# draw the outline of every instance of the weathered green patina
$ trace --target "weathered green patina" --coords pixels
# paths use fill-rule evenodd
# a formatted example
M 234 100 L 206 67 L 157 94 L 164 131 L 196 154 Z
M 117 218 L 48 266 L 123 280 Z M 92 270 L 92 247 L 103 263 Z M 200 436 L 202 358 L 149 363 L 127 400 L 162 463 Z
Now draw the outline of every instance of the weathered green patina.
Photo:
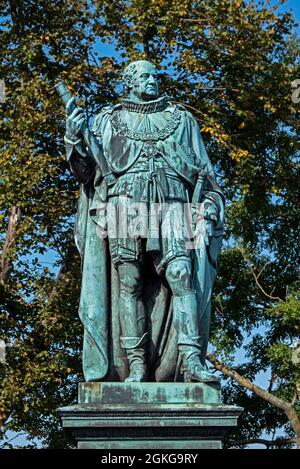
M 73 99 L 69 100 L 67 107 L 66 147 L 67 157 L 74 175 L 82 185 L 76 225 L 75 239 L 83 260 L 82 283 L 79 314 L 84 326 L 83 368 L 86 381 L 125 381 L 130 382 L 153 381 L 216 381 L 216 377 L 205 368 L 205 361 L 210 323 L 211 297 L 223 232 L 224 204 L 222 193 L 216 181 L 213 169 L 206 152 L 196 120 L 184 107 L 173 103 L 168 97 L 159 95 L 157 69 L 152 63 L 139 61 L 130 64 L 124 71 L 125 97 L 118 105 L 103 108 L 95 118 L 92 130 L 87 129 L 82 109 L 75 107 Z M 124 225 L 134 226 L 137 206 L 140 211 L 139 220 L 145 232 L 132 236 L 123 232 Z M 190 208 L 196 246 L 190 246 L 191 236 L 186 234 L 186 218 L 177 215 L 186 213 L 186 207 Z M 113 221 L 107 213 L 117 214 Z
M 77 448 L 104 449 L 221 449 L 224 438 L 235 427 L 242 408 L 235 406 L 222 404 L 220 387 L 220 383 L 143 383 L 125 382 L 119 383 L 96 382 L 92 383 L 81 383 L 79 387 L 78 404 L 58 409 L 65 431 L 77 444 Z

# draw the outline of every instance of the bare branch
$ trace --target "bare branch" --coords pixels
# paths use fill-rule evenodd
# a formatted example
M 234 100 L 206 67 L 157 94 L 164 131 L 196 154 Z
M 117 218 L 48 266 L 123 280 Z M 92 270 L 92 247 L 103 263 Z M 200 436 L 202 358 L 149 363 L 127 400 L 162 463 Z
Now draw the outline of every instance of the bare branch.
M 267 261 L 260 270 L 258 274 L 256 274 L 249 260 L 246 256 L 243 248 L 241 247 L 240 249 L 242 253 L 244 259 L 247 263 L 253 275 L 256 284 L 263 294 L 268 298 L 272 300 L 283 302 L 284 301 L 282 298 L 275 296 L 272 295 L 274 289 L 270 292 L 272 293 L 267 293 L 263 287 L 258 280 L 263 271 L 270 262 L 271 261 Z
M 202 13 L 202 15 L 201 13 L 202 18 L 189 18 L 179 17 L 177 18 L 178 22 L 184 21 L 185 22 L 190 22 L 199 23 L 206 22 L 204 23 L 209 23 L 213 22 L 213 19 Z M 155 21 L 159 24 L 163 24 L 170 19 L 166 16 L 161 16 L 160 18 Z
M 204 23 L 211 22 L 211 20 L 207 18 L 207 19 L 190 18 L 181 18 L 180 21 L 188 22 L 201 23 L 199 22 L 203 23 L 204 21 Z
M 4 443 L 0 445 L 0 448 L 3 449 L 5 448 L 5 446 L 17 438 L 21 436 L 27 435 L 26 434 L 26 432 L 22 432 L 20 433 L 19 433 L 8 440 L 3 442 Z
M 265 269 L 266 267 L 266 266 L 270 264 L 270 261 L 266 261 L 265 263 L 257 275 L 257 280 Z
M 90 52 L 88 52 L 93 60 L 97 68 L 99 68 L 99 64 L 95 56 L 91 50 L 88 51 Z
M 259 275 L 255 274 L 254 270 L 250 264 L 249 262 L 248 264 L 250 269 L 254 277 L 255 281 L 255 282 L 258 287 L 266 297 L 272 300 L 280 301 L 281 302 L 283 301 L 282 298 L 275 296 L 272 295 L 267 293 L 259 282 L 258 280 L 258 276 Z M 273 289 L 272 292 L 274 291 Z
M 199 87 L 201 86 L 197 87 L 198 89 L 207 90 L 229 90 L 237 92 L 239 92 L 239 90 L 235 88 L 229 87 Z

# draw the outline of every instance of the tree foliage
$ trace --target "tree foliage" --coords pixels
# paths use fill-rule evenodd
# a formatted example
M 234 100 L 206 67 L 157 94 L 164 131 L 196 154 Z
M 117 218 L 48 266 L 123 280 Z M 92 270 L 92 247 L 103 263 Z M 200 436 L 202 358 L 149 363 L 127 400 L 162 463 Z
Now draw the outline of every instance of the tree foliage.
M 130 60 L 147 57 L 159 66 L 162 76 L 162 89 L 170 95 L 173 101 L 183 103 L 198 119 L 209 154 L 225 192 L 228 213 L 226 235 L 215 290 L 212 341 L 216 367 L 228 376 L 224 390 L 225 400 L 246 407 L 238 428 L 225 444 L 242 447 L 267 435 L 273 446 L 289 447 L 299 428 L 300 375 L 296 352 L 291 346 L 299 337 L 299 225 L 300 219 L 297 103 L 292 98 L 292 84 L 299 76 L 299 39 L 292 33 L 295 23 L 291 13 L 278 14 L 278 9 L 264 2 L 233 0 L 113 0 L 74 1 L 50 0 L 41 2 L 9 0 L 0 2 L 1 59 L 0 78 L 6 80 L 6 101 L 0 105 L 1 192 L 0 337 L 6 344 L 6 364 L 1 364 L 0 416 L 2 423 L 1 435 L 4 439 L 8 431 L 26 432 L 29 439 L 39 438 L 48 448 L 66 445 L 55 415 L 56 408 L 76 401 L 77 382 L 81 377 L 80 353 L 82 330 L 77 314 L 80 285 L 80 262 L 73 244 L 72 227 L 79 189 L 67 167 L 63 148 L 64 112 L 53 88 L 53 80 L 59 75 L 63 77 L 72 91 L 81 96 L 89 120 L 104 104 L 117 102 L 120 89 L 120 70 Z M 249 387 L 238 376 L 252 383 L 263 373 L 270 383 L 266 392 L 288 405 L 293 416 Z M 235 361 L 236 353 L 243 346 L 244 357 Z M 222 361 L 237 375 L 233 376 L 221 366 Z M 285 436 L 277 440 L 277 429 L 282 429 Z M 108 54 L 109 47 L 114 48 L 115 54 Z

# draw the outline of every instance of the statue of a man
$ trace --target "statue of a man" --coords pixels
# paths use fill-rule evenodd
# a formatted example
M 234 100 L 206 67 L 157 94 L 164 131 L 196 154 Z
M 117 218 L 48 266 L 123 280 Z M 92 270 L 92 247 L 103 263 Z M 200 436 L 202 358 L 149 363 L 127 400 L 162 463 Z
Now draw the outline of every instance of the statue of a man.
M 79 314 L 84 326 L 83 364 L 85 379 L 89 381 L 110 380 L 124 380 L 128 382 L 182 380 L 187 381 L 216 381 L 215 376 L 206 369 L 205 361 L 210 323 L 211 293 L 223 234 L 224 206 L 222 193 L 215 180 L 214 172 L 206 152 L 196 120 L 183 106 L 172 104 L 165 95 L 159 95 L 157 68 L 150 62 L 141 60 L 129 64 L 123 72 L 125 97 L 118 105 L 103 108 L 95 118 L 91 133 L 87 130 L 83 109 L 74 107 L 73 99 L 68 102 L 65 140 L 67 157 L 74 175 L 82 185 L 75 234 L 75 239 L 83 260 L 82 283 Z M 120 207 L 125 201 L 125 224 L 131 221 L 136 204 L 143 204 L 147 208 L 143 216 L 148 227 L 145 236 L 130 236 L 120 233 L 120 223 L 112 236 L 99 235 L 105 227 L 103 206 L 108 203 L 116 209 L 120 221 Z M 197 241 L 195 249 L 190 247 L 185 232 L 184 222 L 175 223 L 176 216 L 165 219 L 160 215 L 156 216 L 155 230 L 149 224 L 155 212 L 150 207 L 165 205 L 185 214 L 183 209 L 192 205 L 193 221 L 196 227 Z M 167 236 L 162 235 L 167 227 Z

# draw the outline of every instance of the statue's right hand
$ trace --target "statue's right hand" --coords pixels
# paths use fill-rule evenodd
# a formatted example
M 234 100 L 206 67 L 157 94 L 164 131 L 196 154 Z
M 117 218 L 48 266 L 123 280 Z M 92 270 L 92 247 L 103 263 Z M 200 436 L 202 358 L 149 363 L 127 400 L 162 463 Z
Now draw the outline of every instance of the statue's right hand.
M 74 102 L 75 98 L 71 98 L 67 104 L 66 109 L 67 113 L 66 124 L 66 136 L 69 140 L 76 141 L 81 138 L 85 127 L 86 121 L 83 109 L 79 107 L 74 107 Z

